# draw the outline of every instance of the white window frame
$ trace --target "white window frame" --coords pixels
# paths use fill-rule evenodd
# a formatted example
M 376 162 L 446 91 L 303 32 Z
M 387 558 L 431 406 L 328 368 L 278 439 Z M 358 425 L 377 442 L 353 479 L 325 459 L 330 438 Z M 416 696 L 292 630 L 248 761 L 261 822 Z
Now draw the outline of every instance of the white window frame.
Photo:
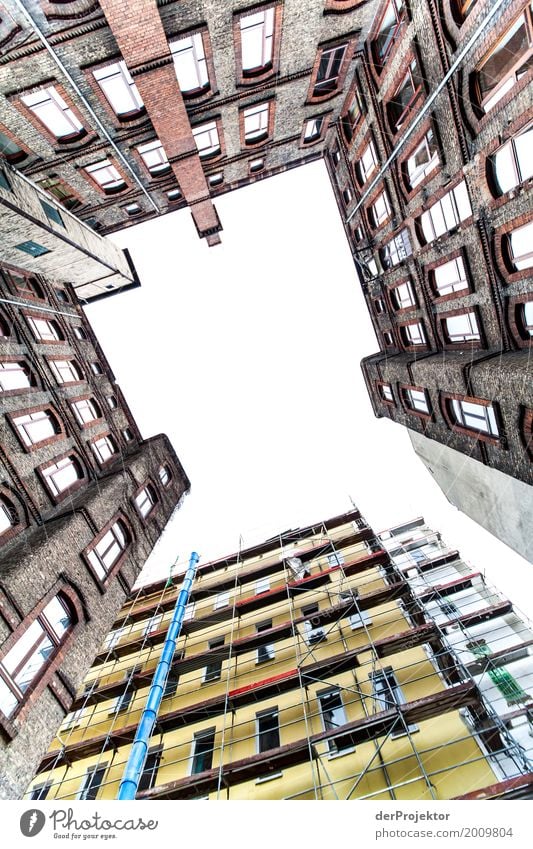
M 36 341 L 45 342 L 53 342 L 61 340 L 61 335 L 54 321 L 34 316 L 27 316 L 27 320 L 33 335 Z
M 166 153 L 162 144 L 158 139 L 156 139 L 138 146 L 137 150 L 150 174 L 154 176 L 166 173 L 170 170 L 170 165 Z
M 499 192 L 502 195 L 510 191 L 533 176 L 533 122 L 524 128 L 499 148 L 491 158 L 493 169 L 494 178 L 497 184 Z
M 184 36 L 169 42 L 169 46 L 173 59 L 176 76 L 181 92 L 186 95 L 210 89 L 209 75 L 202 33 L 198 32 L 191 35 Z
M 125 535 L 122 529 L 122 525 L 120 520 L 116 520 L 99 541 L 99 542 L 92 546 L 87 553 L 87 557 L 100 580 L 104 580 L 115 565 L 127 549 L 130 541 Z
M 411 410 L 430 415 L 430 410 L 426 392 L 422 390 L 408 388 L 404 390 L 407 405 Z
M 93 75 L 96 81 L 114 112 L 118 117 L 137 113 L 144 109 L 144 104 L 136 85 L 124 61 L 119 61 L 93 71 Z
M 496 437 L 500 435 L 493 406 L 480 404 L 476 402 L 457 399 L 453 398 L 451 401 L 451 407 L 456 423 L 460 426 L 475 433 L 477 432 Z
M 21 101 L 39 120 L 55 138 L 60 139 L 80 135 L 84 129 L 80 122 L 54 86 L 50 86 L 26 95 L 21 95 Z
M 42 409 L 35 412 L 13 416 L 12 422 L 15 426 L 20 437 L 26 447 L 34 446 L 44 441 L 60 435 L 60 430 L 56 430 L 56 426 L 58 422 L 57 418 L 51 410 L 47 409 Z
M 348 722 L 340 688 L 332 688 L 317 694 L 323 731 L 331 731 L 333 727 L 340 728 Z M 334 737 L 329 737 L 326 741 L 328 747 L 329 755 L 333 756 L 353 751 L 354 746 L 350 743 L 340 750 Z M 340 705 L 326 712 L 324 701 L 335 696 L 339 699 Z M 326 713 L 331 714 L 331 717 L 327 717 Z
M 411 283 L 408 279 L 398 285 L 391 288 L 391 295 L 398 310 L 404 309 L 415 306 L 415 299 Z
M 420 322 L 413 322 L 402 326 L 409 345 L 412 346 L 421 345 L 426 345 L 427 341 L 424 329 Z
M 192 128 L 192 133 L 197 147 L 198 153 L 200 158 L 207 158 L 220 153 L 221 148 L 217 125 L 216 121 L 212 121 Z
M 473 310 L 453 316 L 443 318 L 444 329 L 447 340 L 450 344 L 458 344 L 470 341 L 480 341 L 480 332 L 475 313 Z
M 438 296 L 442 296 L 469 289 L 468 279 L 464 261 L 461 255 L 438 266 L 433 269 L 433 277 Z M 452 275 L 447 275 L 450 270 Z
M 309 119 L 305 122 L 303 139 L 304 143 L 310 143 L 317 140 L 321 137 L 324 124 L 324 116 L 318 116 Z
M 107 158 L 105 158 L 93 164 L 84 166 L 85 170 L 100 187 L 104 191 L 112 191 L 126 186 L 126 182 L 114 164 Z
M 263 102 L 243 110 L 244 132 L 244 139 L 246 144 L 253 144 L 263 140 L 268 137 L 269 129 L 270 102 Z
M 437 143 L 432 130 L 430 129 L 408 158 L 406 162 L 406 167 L 408 182 L 411 189 L 415 188 L 440 165 L 440 161 Z M 425 158 L 420 161 L 421 154 L 425 154 Z
M 75 400 L 71 402 L 71 407 L 80 427 L 98 420 L 102 417 L 94 398 L 88 398 L 87 399 Z
M 463 180 L 426 210 L 420 217 L 420 223 L 425 240 L 428 244 L 458 226 L 463 221 L 472 216 L 472 210 L 465 181 Z
M 56 380 L 60 384 L 65 384 L 75 382 L 79 382 L 84 379 L 81 371 L 75 360 L 50 360 L 49 364 Z
M 510 231 L 507 235 L 511 260 L 516 270 L 521 271 L 533 267 L 533 220 L 522 226 Z M 521 234 L 525 230 L 525 240 Z M 513 241 L 518 243 L 515 247 Z
M 136 507 L 139 512 L 144 519 L 148 517 L 153 510 L 157 502 L 157 498 L 155 498 L 150 486 L 146 485 L 139 492 L 134 499 Z
M 94 440 L 90 444 L 97 461 L 100 465 L 104 465 L 107 462 L 114 456 L 118 454 L 118 451 L 112 438 L 109 433 Z
M 241 45 L 241 68 L 243 76 L 259 72 L 271 65 L 273 59 L 275 12 L 274 7 L 265 10 L 241 16 L 239 22 Z
M 230 592 L 229 590 L 224 590 L 216 595 L 215 601 L 213 606 L 213 610 L 221 609 L 229 606 Z
M 67 491 L 79 481 L 83 479 L 83 474 L 81 468 L 71 454 L 57 461 L 48 464 L 42 469 L 41 473 L 50 492 L 56 497 Z

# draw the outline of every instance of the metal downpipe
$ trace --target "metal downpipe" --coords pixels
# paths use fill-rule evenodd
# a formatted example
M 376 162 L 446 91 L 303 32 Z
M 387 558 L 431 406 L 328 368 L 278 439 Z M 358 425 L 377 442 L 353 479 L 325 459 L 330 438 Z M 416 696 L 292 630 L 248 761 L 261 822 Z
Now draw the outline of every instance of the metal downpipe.
M 196 571 L 199 555 L 193 551 L 190 556 L 189 564 L 170 622 L 162 652 L 155 671 L 148 695 L 146 704 L 143 710 L 117 795 L 117 800 L 134 800 L 148 751 L 150 738 L 156 721 L 162 699 L 167 677 L 171 666 L 176 646 L 176 642 L 180 632 L 186 606 Z

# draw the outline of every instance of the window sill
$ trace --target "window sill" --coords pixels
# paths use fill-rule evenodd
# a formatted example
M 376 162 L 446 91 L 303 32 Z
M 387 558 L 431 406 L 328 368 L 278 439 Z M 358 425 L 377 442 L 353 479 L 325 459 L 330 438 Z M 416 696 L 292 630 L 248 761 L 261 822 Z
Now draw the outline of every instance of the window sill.
M 339 752 L 331 753 L 328 756 L 328 760 L 334 760 L 340 758 L 344 756 L 352 753 L 356 751 L 355 746 L 347 749 L 343 749 L 343 750 Z
M 283 773 L 281 771 L 271 775 L 259 777 L 255 782 L 256 785 L 259 784 L 265 783 L 282 777 Z

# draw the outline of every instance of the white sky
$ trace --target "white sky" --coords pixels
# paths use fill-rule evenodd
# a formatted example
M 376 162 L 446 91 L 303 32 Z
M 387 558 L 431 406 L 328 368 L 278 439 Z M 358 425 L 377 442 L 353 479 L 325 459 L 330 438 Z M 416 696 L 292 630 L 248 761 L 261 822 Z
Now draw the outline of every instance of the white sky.
M 198 550 L 203 561 L 237 551 L 240 534 L 246 546 L 289 528 L 324 519 L 351 508 L 350 496 L 376 531 L 421 515 L 476 568 L 486 571 L 489 580 L 533 618 L 533 567 L 463 514 L 450 505 L 412 449 L 405 428 L 374 417 L 359 365 L 361 358 L 379 349 L 356 274 L 324 164 L 319 161 L 217 198 L 216 204 L 223 226 L 222 245 L 210 249 L 197 235 L 187 209 L 113 235 L 113 240 L 131 251 L 143 287 L 87 307 L 87 312 L 144 436 L 167 432 L 193 486 L 145 567 L 142 582 L 166 575 L 176 558 L 187 563 L 191 549 Z

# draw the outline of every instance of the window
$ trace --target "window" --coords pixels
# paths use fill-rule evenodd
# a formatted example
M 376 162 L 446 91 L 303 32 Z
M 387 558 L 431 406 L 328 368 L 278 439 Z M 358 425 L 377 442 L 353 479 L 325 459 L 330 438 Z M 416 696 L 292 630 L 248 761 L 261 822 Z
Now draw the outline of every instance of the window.
M 224 176 L 223 172 L 217 172 L 217 173 L 209 175 L 208 179 L 208 183 L 210 187 L 215 187 L 222 184 L 224 180 Z
M 274 39 L 274 9 L 270 8 L 263 11 L 240 17 L 241 59 L 243 76 L 250 76 L 264 72 L 272 66 Z
M 76 798 L 80 800 L 94 800 L 97 798 L 98 792 L 103 782 L 108 764 L 95 766 L 88 769 L 78 792 Z
M 413 189 L 417 186 L 439 166 L 440 162 L 436 140 L 433 131 L 430 129 L 408 158 L 405 165 L 406 176 L 408 187 Z
M 307 144 L 316 141 L 321 137 L 324 123 L 324 116 L 321 116 L 309 119 L 305 122 L 303 140 Z
M 95 362 L 91 362 L 90 367 L 93 374 L 98 376 L 103 374 L 103 370 L 102 365 L 97 361 L 93 361 Z
M 462 24 L 478 0 L 451 0 L 451 7 L 453 16 L 458 26 Z
M 209 88 L 209 79 L 204 47 L 201 32 L 169 42 L 169 45 L 173 58 L 176 75 L 181 92 L 185 95 L 189 95 L 200 92 Z
M 64 730 L 72 730 L 79 727 L 81 719 L 84 713 L 84 708 L 80 708 L 72 712 L 68 713 L 61 727 L 63 731 Z
M 118 170 L 115 166 L 109 159 L 106 158 L 91 165 L 85 166 L 85 170 L 102 189 L 104 192 L 111 193 L 121 190 L 126 187 L 126 183 Z
M 78 422 L 82 427 L 101 418 L 102 414 L 101 410 L 97 402 L 92 398 L 88 398 L 77 401 L 74 401 L 71 405 L 75 416 Z
M 65 141 L 74 140 L 85 132 L 82 125 L 55 87 L 51 86 L 30 94 L 21 96 L 21 100 L 49 131 L 59 140 Z
M 470 401 L 453 398 L 447 401 L 448 409 L 451 414 L 452 418 L 459 426 L 472 431 L 497 437 L 499 436 L 499 431 L 493 406 L 489 402 L 483 403 L 475 401 Z
M 30 388 L 36 385 L 34 376 L 25 362 L 0 362 L 0 393 L 5 392 L 10 392 Z
M 65 225 L 62 217 L 59 211 L 53 206 L 40 198 L 40 202 L 44 212 L 48 220 L 65 228 Z
M 0 314 L 0 339 L 4 339 L 11 336 L 12 329 L 12 325 L 4 316 Z
M 270 589 L 270 578 L 268 576 L 260 578 L 256 581 L 255 586 L 255 595 L 259 595 L 268 592 Z
M 160 141 L 158 139 L 139 146 L 137 150 L 147 168 L 152 176 L 158 176 L 170 172 L 170 165 L 165 151 Z
M 275 655 L 274 644 L 267 644 L 265 645 L 260 645 L 257 649 L 257 658 L 256 662 L 259 664 L 274 659 Z M 270 630 L 272 627 L 272 620 L 256 625 L 256 630 L 257 634 Z
M 114 455 L 118 453 L 118 448 L 114 438 L 110 435 L 106 435 L 91 442 L 91 448 L 96 458 L 97 462 L 101 465 L 103 465 L 109 461 Z
M 215 729 L 210 729 L 198 733 L 194 735 L 193 742 L 191 770 L 191 775 L 201 773 L 209 770 L 212 768 L 215 739 Z
M 90 548 L 87 552 L 87 558 L 99 579 L 103 581 L 108 575 L 113 566 L 117 563 L 126 550 L 131 541 L 131 536 L 124 522 L 118 518 L 103 535 L 97 543 L 92 544 Z
M 116 396 L 112 395 L 108 396 L 106 396 L 106 399 L 109 409 L 114 410 L 112 409 L 117 409 L 118 405 L 118 402 Z
M 357 630 L 369 625 L 373 622 L 370 614 L 368 610 L 363 610 L 359 612 L 348 616 L 350 624 L 352 630 Z
M 399 34 L 404 18 L 405 9 L 403 0 L 390 0 L 383 13 L 379 26 L 378 33 L 372 44 L 372 49 L 376 63 L 381 67 L 395 42 Z
M 263 157 L 259 158 L 255 158 L 249 162 L 249 167 L 250 173 L 255 173 L 263 170 L 265 161 Z
M 345 561 L 344 556 L 341 552 L 336 551 L 327 555 L 328 563 L 328 567 L 332 568 L 343 565 Z
M 408 230 L 404 229 L 380 249 L 379 253 L 381 262 L 384 269 L 388 269 L 397 265 L 412 254 L 412 250 Z
M 216 655 L 208 660 L 209 661 L 204 669 L 203 682 L 206 683 L 221 679 L 222 658 L 218 657 Z M 225 638 L 223 637 L 213 639 L 208 642 L 208 649 L 212 651 L 222 647 L 224 644 Z
M 378 166 L 378 158 L 375 146 L 373 141 L 370 141 L 366 147 L 365 147 L 355 165 L 355 171 L 356 177 L 360 185 L 363 185 L 372 175 Z
M 451 619 L 456 618 L 459 614 L 459 610 L 454 602 L 447 601 L 446 599 L 440 599 L 440 598 L 436 600 L 439 607 L 442 613 L 447 619 Z
M 351 190 L 349 186 L 347 186 L 343 189 L 342 193 L 343 201 L 345 206 L 348 207 L 352 199 L 352 194 Z
M 52 195 L 68 210 L 73 210 L 80 206 L 81 202 L 70 187 L 62 180 L 58 177 L 54 175 L 36 181 L 39 186 Z
M 124 61 L 120 61 L 94 71 L 93 75 L 115 113 L 120 118 L 126 118 L 137 114 L 144 109 L 143 101 Z
M 147 790 L 156 785 L 157 774 L 162 756 L 162 749 L 158 747 L 155 749 L 149 749 L 139 781 L 138 787 L 138 791 Z
M 533 220 L 523 226 L 513 230 L 506 236 L 506 246 L 510 255 L 510 259 L 513 269 L 519 271 L 533 267 Z
M 84 470 L 78 459 L 73 453 L 56 461 L 48 464 L 39 470 L 45 484 L 52 495 L 56 497 L 66 493 L 75 486 L 78 482 L 84 478 Z
M 152 511 L 158 499 L 154 488 L 150 483 L 142 488 L 134 499 L 136 507 L 142 517 L 146 519 Z
M 340 163 L 341 157 L 339 146 L 336 143 L 332 149 L 331 147 L 330 154 L 331 160 L 334 168 L 336 169 Z
M 29 799 L 32 800 L 42 800 L 46 799 L 52 786 L 52 782 L 48 782 L 43 784 L 34 786 L 30 792 Z
M 185 606 L 185 609 L 183 618 L 183 622 L 192 620 L 194 618 L 195 610 L 195 602 L 191 602 Z
M 407 346 L 426 345 L 427 341 L 424 329 L 420 322 L 413 322 L 400 327 L 400 333 L 403 343 Z
M 14 164 L 23 160 L 27 157 L 27 154 L 17 143 L 2 132 L 0 132 L 0 154 L 9 162 Z
M 392 388 L 389 383 L 383 383 L 379 385 L 379 390 L 382 400 L 392 402 L 394 401 Z
M 10 277 L 16 288 L 18 294 L 24 297 L 42 300 L 45 300 L 45 293 L 38 281 L 33 277 L 19 277 L 11 273 Z
M 3 495 L 0 495 L 0 537 L 19 523 L 17 512 L 13 503 Z
M 30 447 L 52 438 L 61 433 L 61 427 L 57 417 L 50 409 L 43 409 L 36 412 L 21 415 L 17 416 L 13 416 L 12 421 L 17 430 L 19 436 L 26 447 Z
M 377 711 L 389 710 L 397 705 L 405 704 L 406 700 L 391 667 L 387 669 L 373 673 L 369 676 L 372 683 L 373 695 Z M 402 723 L 401 729 L 393 732 L 391 736 L 394 737 L 400 736 L 406 733 L 405 727 Z M 417 725 L 412 724 L 408 726 L 408 732 L 414 732 L 418 730 Z
M 337 90 L 340 73 L 347 47 L 346 44 L 329 49 L 323 50 L 321 54 L 313 88 L 313 97 L 318 97 L 333 93 Z
M 129 428 L 124 428 L 121 432 L 125 442 L 129 442 L 133 440 L 134 436 L 132 430 Z
M 216 121 L 208 123 L 192 128 L 192 133 L 195 139 L 200 158 L 212 157 L 219 154 L 221 150 L 217 126 Z
M 214 604 L 213 609 L 217 610 L 228 606 L 229 604 L 230 591 L 228 590 L 217 594 Z
M 158 475 L 160 482 L 163 487 L 167 487 L 172 479 L 172 474 L 169 466 L 165 464 L 159 468 Z
M 533 155 L 531 147 L 533 143 L 533 124 L 531 124 L 507 142 L 490 158 L 489 162 L 497 196 L 504 194 L 529 179 L 533 176 Z
M 134 697 L 135 691 L 130 688 L 126 688 L 115 700 L 111 709 L 108 713 L 114 715 L 118 713 L 125 712 L 128 710 L 132 700 Z
M 472 211 L 465 182 L 461 181 L 455 188 L 448 192 L 421 215 L 420 222 L 425 242 L 428 243 L 454 228 L 472 215 Z
M 0 188 L 8 191 L 12 191 L 11 185 L 4 168 L 0 168 Z
M 435 268 L 431 273 L 435 289 L 438 296 L 443 296 L 462 291 L 467 290 L 469 286 L 463 257 L 459 256 Z
M 383 313 L 385 310 L 385 304 L 382 298 L 376 298 L 374 301 L 374 305 L 375 311 L 378 315 Z
M 269 115 L 270 103 L 262 103 L 244 110 L 243 114 L 244 122 L 244 139 L 246 144 L 256 144 L 268 138 L 269 130 Z
M 326 732 L 339 728 L 346 724 L 347 720 L 340 692 L 337 688 L 332 690 L 319 694 L 318 699 L 323 727 Z M 328 747 L 330 754 L 336 754 L 348 748 L 352 748 L 352 743 L 337 743 L 334 737 L 330 737 L 327 741 Z
M 162 698 L 170 698 L 174 696 L 177 691 L 177 687 L 179 683 L 179 676 L 171 670 L 165 684 L 165 687 Z
M 443 328 L 446 340 L 450 343 L 462 343 L 470 341 L 480 341 L 480 334 L 475 313 L 472 311 L 444 318 L 442 321 Z
M 27 320 L 34 337 L 36 341 L 45 342 L 54 342 L 64 340 L 64 335 L 58 322 L 54 319 L 47 319 L 31 316 L 27 316 Z
M 35 258 L 45 255 L 51 251 L 47 248 L 31 240 L 29 240 L 24 242 L 14 246 L 14 247 L 22 252 L 27 254 Z
M 394 287 L 390 290 L 392 304 L 396 310 L 406 309 L 415 305 L 415 298 L 410 281 L 406 281 Z
M 66 383 L 80 381 L 83 379 L 83 375 L 79 366 L 76 361 L 51 360 L 49 363 L 51 369 L 58 383 Z M 92 372 L 101 374 L 103 371 L 94 372 L 94 364 L 91 365 Z
M 137 215 L 142 212 L 142 207 L 137 203 L 133 203 L 125 206 L 124 208 L 126 212 L 129 216 L 133 216 Z
M 85 330 L 80 326 L 74 326 L 73 330 L 75 338 L 79 340 L 83 340 L 87 339 L 87 335 Z
M 318 603 L 304 607 L 302 611 L 303 616 L 310 617 L 304 624 L 306 639 L 309 646 L 327 639 L 323 628 L 320 623 L 319 612 L 319 608 Z
M 47 662 L 56 652 L 65 639 L 74 622 L 70 606 L 62 594 L 58 594 L 44 607 L 41 613 L 27 628 L 3 658 L 0 664 L 0 710 L 8 717 L 14 713 L 24 699 L 24 695 L 40 676 Z
M 388 114 L 390 127 L 394 133 L 398 132 L 408 119 L 412 110 L 422 91 L 422 78 L 416 60 L 412 59 L 407 72 L 400 85 L 387 105 Z
M 117 645 L 124 633 L 126 633 L 127 628 L 120 628 L 110 632 L 106 637 L 103 644 L 105 649 L 112 649 Z
M 280 744 L 279 714 L 277 707 L 256 714 L 256 730 L 257 752 L 260 753 L 273 749 L 278 748 Z
M 362 106 L 360 96 L 356 91 L 353 95 L 346 113 L 342 116 L 342 125 L 347 142 L 351 142 L 357 125 L 363 114 Z
M 425 389 L 406 388 L 402 390 L 403 397 L 406 405 L 410 410 L 428 415 L 430 414 L 430 407 Z
M 369 218 L 371 226 L 377 228 L 386 222 L 390 218 L 392 213 L 389 199 L 386 190 L 383 190 L 378 196 L 374 202 L 369 206 Z
M 142 636 L 148 635 L 158 630 L 160 624 L 162 620 L 163 614 L 161 613 L 159 614 L 153 614 L 146 622 L 143 627 L 142 632 Z
M 167 198 L 169 202 L 175 202 L 179 201 L 182 197 L 182 192 L 178 189 L 174 189 L 167 192 Z
M 522 13 L 495 46 L 488 53 L 478 65 L 475 75 L 477 87 L 478 104 L 482 112 L 487 113 L 529 72 L 533 50 L 533 38 L 532 9 L 529 3 Z
M 525 334 L 529 336 L 533 336 L 533 300 L 530 300 L 519 305 L 519 321 Z

